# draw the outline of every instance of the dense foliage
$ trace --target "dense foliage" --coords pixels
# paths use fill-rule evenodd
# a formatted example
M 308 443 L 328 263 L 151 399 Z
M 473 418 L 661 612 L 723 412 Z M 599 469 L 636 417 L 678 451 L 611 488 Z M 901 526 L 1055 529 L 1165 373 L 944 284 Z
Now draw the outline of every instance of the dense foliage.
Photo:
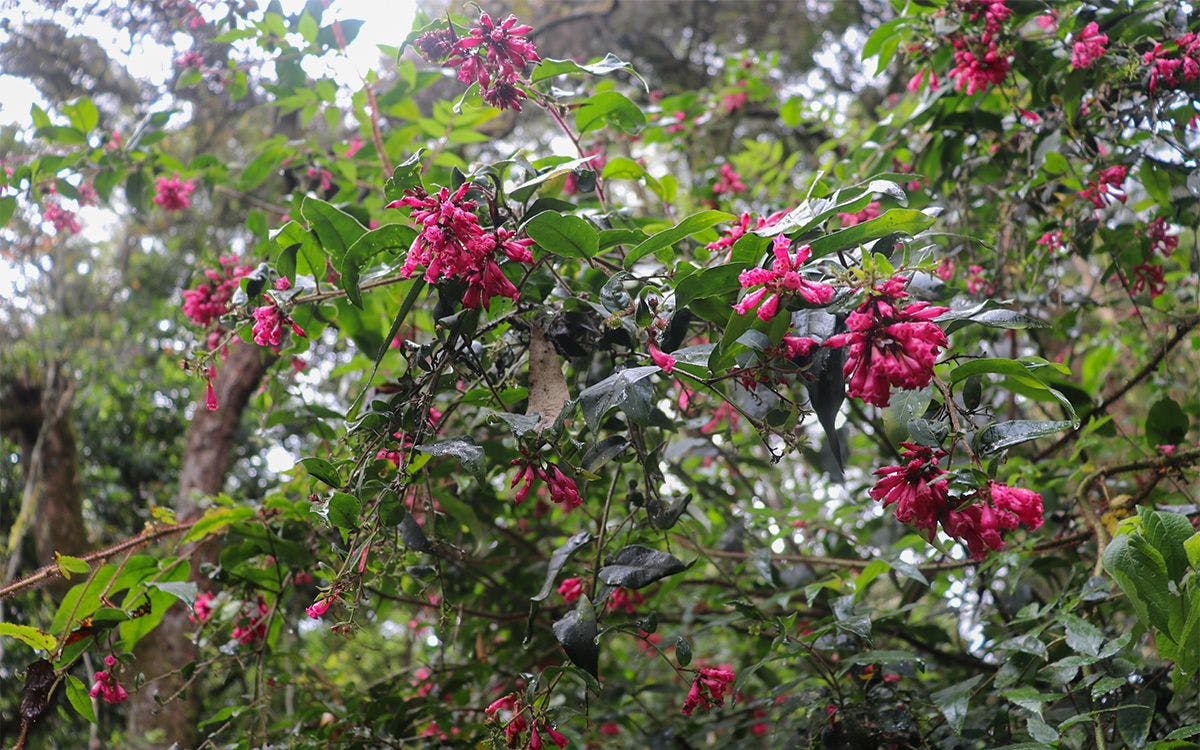
M 664 92 L 617 56 L 553 60 L 538 53 L 538 31 L 504 12 L 432 17 L 389 50 L 392 69 L 349 92 L 302 61 L 344 50 L 359 24 L 327 20 L 320 2 L 296 16 L 231 7 L 179 12 L 178 25 L 205 38 L 177 61 L 176 88 L 243 102 L 245 117 L 286 120 L 286 132 L 245 143 L 234 158 L 194 152 L 163 111 L 120 133 L 86 95 L 34 116 L 33 142 L 7 158 L 0 208 L 15 263 L 66 257 L 82 240 L 79 207 L 99 204 L 174 240 L 138 263 L 178 287 L 172 296 L 141 300 L 137 286 L 113 292 L 120 325 L 164 332 L 123 362 L 146 387 L 125 402 L 83 400 L 74 407 L 94 464 L 140 478 L 124 487 L 181 483 L 174 505 L 114 489 L 81 510 L 130 534 L 39 561 L 3 588 L 4 735 L 19 746 L 75 746 L 89 730 L 132 746 L 562 746 L 999 747 L 1193 747 L 1200 731 L 1200 508 L 1197 504 L 1200 320 L 1200 16 L 1187 2 L 896 1 L 862 44 L 862 56 L 893 86 L 878 108 L 858 109 L 786 86 L 768 51 L 717 60 L 710 87 Z M 18 305 L 13 319 L 33 321 L 2 361 L 7 373 L 36 371 L 49 349 L 72 351 L 71 316 Z M 189 467 L 221 439 L 241 445 L 244 463 L 188 483 Z M 146 458 L 154 472 L 104 442 L 173 441 L 183 459 Z M 100 343 L 66 368 L 95 385 L 118 380 Z M 827 129 L 822 147 L 803 153 L 761 129 L 762 112 L 784 130 Z M 29 491 L 34 442 L 5 444 Z M 296 467 L 277 476 L 264 470 L 269 445 L 296 453 Z M 184 244 L 203 251 L 185 283 L 171 273 Z M 6 555 L 38 520 L 23 504 Z

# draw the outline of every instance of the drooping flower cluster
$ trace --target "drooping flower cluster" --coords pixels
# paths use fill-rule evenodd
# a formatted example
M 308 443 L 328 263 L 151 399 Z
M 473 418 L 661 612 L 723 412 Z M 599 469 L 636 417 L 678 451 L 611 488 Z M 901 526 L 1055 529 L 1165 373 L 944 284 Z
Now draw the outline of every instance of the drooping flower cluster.
M 1083 190 L 1079 192 L 1080 197 L 1090 201 L 1096 208 L 1101 209 L 1118 201 L 1124 203 L 1128 196 L 1121 186 L 1126 179 L 1127 169 L 1125 165 L 1115 165 L 1100 170 L 1093 181 Z
M 855 212 L 838 212 L 837 216 L 843 228 L 853 226 L 878 217 L 881 215 L 881 205 L 879 201 L 871 201 L 862 210 Z
M 510 14 L 497 25 L 486 11 L 479 16 L 478 25 L 461 38 L 455 39 L 452 31 L 429 32 L 417 40 L 418 49 L 430 60 L 443 60 L 457 71 L 458 80 L 465 84 L 478 83 L 484 101 L 497 108 L 521 110 L 521 103 L 528 95 L 517 85 L 531 64 L 541 60 L 534 46 L 525 36 L 533 29 L 529 25 L 518 24 L 516 17 Z M 445 45 L 453 40 L 448 53 Z
M 203 328 L 207 328 L 229 311 L 229 302 L 238 287 L 240 279 L 253 271 L 253 266 L 240 264 L 238 256 L 227 255 L 219 258 L 219 269 L 205 269 L 204 274 L 208 281 L 183 292 L 182 312 L 194 323 Z
M 523 263 L 532 263 L 531 238 L 515 239 L 511 232 L 501 227 L 491 232 L 482 228 L 475 213 L 475 202 L 465 197 L 472 184 L 467 182 L 452 193 L 445 187 L 431 195 L 418 188 L 401 199 L 388 204 L 388 208 L 408 207 L 413 209 L 411 219 L 422 227 L 410 248 L 401 270 L 402 276 L 411 277 L 419 266 L 425 266 L 424 279 L 432 284 L 447 278 L 457 278 L 469 286 L 463 297 L 463 305 L 469 308 L 488 307 L 493 296 L 500 296 L 515 300 L 519 295 L 518 290 L 504 275 L 497 261 L 497 255 L 502 254 L 510 260 Z
M 874 472 L 880 478 L 869 493 L 870 497 L 883 503 L 884 508 L 895 505 L 894 514 L 897 520 L 915 527 L 932 537 L 939 521 L 947 506 L 948 489 L 945 477 L 946 472 L 938 467 L 938 460 L 946 455 L 944 451 L 908 442 L 902 443 L 904 464 L 881 467 Z
M 250 645 L 261 639 L 265 638 L 268 618 L 270 610 L 264 598 L 260 595 L 253 605 L 248 602 L 243 605 L 243 610 L 237 623 L 231 631 L 231 637 L 243 645 Z
M 522 484 L 514 496 L 514 501 L 518 504 L 522 503 L 529 495 L 536 479 L 546 482 L 549 488 L 551 501 L 562 506 L 569 512 L 583 503 L 574 480 L 565 474 L 554 464 L 542 464 L 529 456 L 512 460 L 512 464 L 519 467 L 510 484 L 510 488 Z
M 1063 245 L 1063 231 L 1057 229 L 1045 232 L 1037 241 L 1036 244 L 1040 245 L 1052 252 L 1056 252 L 1062 249 Z
M 1143 263 L 1133 267 L 1133 277 L 1130 283 L 1130 293 L 1137 294 L 1145 290 L 1149 292 L 1152 300 L 1166 291 L 1166 285 L 1163 268 L 1158 265 L 1150 263 Z
M 196 597 L 193 603 L 192 612 L 188 616 L 189 621 L 198 624 L 202 624 L 208 620 L 214 610 L 213 603 L 215 596 L 212 592 L 202 591 Z
M 126 701 L 129 697 L 127 691 L 121 686 L 112 670 L 117 665 L 117 659 L 111 654 L 107 654 L 104 659 L 106 669 L 95 671 L 93 678 L 93 683 L 89 691 L 90 698 L 100 697 L 105 703 L 114 704 Z
M 153 202 L 167 211 L 177 211 L 189 208 L 191 204 L 190 197 L 196 186 L 192 181 L 181 180 L 177 173 L 172 178 L 160 177 L 156 179 L 156 190 Z
M 1040 528 L 1043 522 L 1043 507 L 1041 495 L 1030 490 L 1012 487 L 992 481 L 977 494 L 977 501 L 959 510 L 949 510 L 943 519 L 943 528 L 947 534 L 964 544 L 973 559 L 981 560 L 991 551 L 1004 549 L 1003 533 L 1014 530 L 1023 525 L 1031 531 Z
M 847 319 L 848 332 L 828 338 L 824 345 L 832 347 L 850 346 L 842 372 L 848 380 L 848 394 L 877 406 L 888 406 L 891 388 L 912 389 L 926 387 L 932 378 L 934 365 L 942 349 L 948 344 L 945 333 L 932 321 L 949 309 L 920 301 L 901 306 L 899 300 L 905 296 L 906 279 L 898 275 L 868 292 L 865 300 Z
M 53 225 L 57 234 L 76 234 L 80 232 L 82 227 L 74 212 L 64 208 L 58 203 L 54 201 L 50 201 L 43 207 L 42 218 Z
M 983 30 L 976 35 L 955 34 L 950 40 L 954 51 L 954 66 L 947 75 L 955 81 L 955 90 L 962 91 L 965 87 L 967 96 L 986 91 L 993 86 L 1000 85 L 1006 78 L 1010 70 L 1010 52 L 1000 47 L 998 36 L 1012 13 L 1004 0 L 959 0 L 957 4 L 964 15 L 965 20 L 974 23 L 983 20 Z
M 1143 54 L 1143 63 L 1150 67 L 1148 89 L 1152 94 L 1161 85 L 1167 88 L 1176 88 L 1200 78 L 1200 33 L 1188 32 L 1176 39 L 1177 50 L 1174 56 L 1167 51 L 1162 42 L 1156 42 L 1153 49 Z
M 781 233 L 774 238 L 772 249 L 775 259 L 771 268 L 756 268 L 743 271 L 739 276 L 739 282 L 744 289 L 758 288 L 748 294 L 732 308 L 741 316 L 756 308 L 758 317 L 765 322 L 773 319 L 785 298 L 798 296 L 810 304 L 819 305 L 828 304 L 834 296 L 834 289 L 830 285 L 805 279 L 799 270 L 811 255 L 811 246 L 805 245 L 798 248 L 794 257 L 790 253 L 791 241 Z
M 609 612 L 623 612 L 628 615 L 635 614 L 637 606 L 645 602 L 645 597 L 637 591 L 624 588 L 618 588 L 613 590 L 605 606 Z
M 773 226 L 789 213 L 786 209 L 764 217 L 760 216 L 754 222 L 755 226 L 751 228 L 752 218 L 748 211 L 740 215 L 738 223 L 729 228 L 719 239 L 705 246 L 707 250 L 714 251 L 728 250 L 742 237 L 753 229 L 760 229 Z
M 1147 225 L 1147 235 L 1150 241 L 1150 249 L 1152 253 L 1156 252 L 1160 253 L 1165 257 L 1170 257 L 1179 244 L 1179 235 L 1172 233 L 1163 217 L 1157 217 Z
M 747 187 L 743 181 L 741 175 L 727 162 L 721 165 L 717 181 L 713 184 L 711 189 L 714 195 L 735 194 L 741 193 L 746 191 Z
M 567 604 L 573 604 L 580 596 L 583 592 L 583 580 L 577 577 L 572 577 L 563 580 L 557 590 Z
M 534 750 L 542 750 L 544 745 L 541 735 L 545 734 L 560 750 L 569 744 L 568 738 L 544 722 L 533 717 L 532 707 L 525 705 L 517 693 L 510 693 L 495 701 L 483 710 L 488 719 L 503 722 L 506 745 L 510 747 L 524 746 Z M 522 743 L 523 734 L 530 732 L 525 744 Z
M 1097 23 L 1091 21 L 1076 36 L 1073 47 L 1071 64 L 1073 69 L 1085 69 L 1091 67 L 1093 63 L 1105 54 L 1105 48 L 1109 40 L 1107 35 L 1100 32 Z
M 289 316 L 282 311 L 274 299 L 268 295 L 263 294 L 267 304 L 257 308 L 251 313 L 255 321 L 252 329 L 254 342 L 259 346 L 279 347 L 282 341 L 284 323 L 288 325 L 297 336 L 306 337 L 304 330 Z M 276 281 L 276 290 L 284 291 L 290 288 L 290 282 L 285 276 Z
M 874 499 L 882 501 L 885 507 L 894 505 L 895 518 L 921 531 L 932 539 L 940 523 L 944 533 L 964 544 L 973 559 L 980 560 L 991 550 L 1004 549 L 1004 533 L 1017 529 L 1021 524 L 1030 530 L 1039 529 L 1043 522 L 1043 508 L 1041 495 L 1028 489 L 1012 487 L 993 481 L 965 498 L 953 501 L 949 498 L 946 471 L 938 466 L 938 460 L 946 455 L 943 450 L 905 442 L 903 448 L 903 465 L 884 466 L 874 472 L 880 478 L 869 494 Z
M 690 689 L 682 707 L 682 713 L 689 716 L 697 709 L 704 712 L 716 707 L 723 705 L 726 692 L 734 681 L 736 676 L 732 669 L 724 667 L 702 667 L 696 674 Z

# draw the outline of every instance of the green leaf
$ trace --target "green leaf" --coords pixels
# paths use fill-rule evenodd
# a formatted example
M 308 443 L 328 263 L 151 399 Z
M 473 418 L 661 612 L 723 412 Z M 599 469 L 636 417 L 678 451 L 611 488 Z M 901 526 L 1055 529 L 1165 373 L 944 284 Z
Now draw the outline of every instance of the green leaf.
M 1136 533 L 1117 536 L 1106 548 L 1102 560 L 1105 570 L 1109 572 L 1129 599 L 1139 619 L 1145 624 L 1155 626 L 1166 640 L 1171 638 L 1172 622 L 1183 624 L 1180 598 L 1171 592 L 1166 563 L 1161 553 L 1148 544 Z
M 342 486 L 337 468 L 330 462 L 324 459 L 317 457 L 302 458 L 299 463 L 310 475 L 320 480 L 331 487 L 337 488 Z
M 392 176 L 386 181 L 384 190 L 386 199 L 390 202 L 402 198 L 408 190 L 421 185 L 421 165 L 420 158 L 424 149 L 420 149 L 394 168 Z
M 340 287 L 347 292 L 347 297 L 357 308 L 363 308 L 359 284 L 362 270 L 380 253 L 386 250 L 401 248 L 407 250 L 416 236 L 416 231 L 410 227 L 399 224 L 386 224 L 363 234 L 350 246 L 340 260 L 335 260 L 335 268 L 341 274 Z
M 723 222 L 729 221 L 735 218 L 732 214 L 714 210 L 705 210 L 689 216 L 675 226 L 652 235 L 631 250 L 625 258 L 624 267 L 629 270 L 640 259 L 661 249 L 672 246 L 681 240 Z
M 320 243 L 337 267 L 349 249 L 367 230 L 351 215 L 322 200 L 306 195 L 301 205 L 301 215 L 315 233 Z
M 591 223 L 580 217 L 562 214 L 552 211 L 543 211 L 532 218 L 524 227 L 526 234 L 545 250 L 560 257 L 585 260 L 595 256 L 599 249 L 599 233 Z
M 819 237 L 811 242 L 812 260 L 832 253 L 855 248 L 867 242 L 893 235 L 904 235 L 913 236 L 933 225 L 937 219 L 914 209 L 891 209 L 874 219 Z
M 4 196 L 0 198 L 0 228 L 5 227 L 11 219 L 15 212 L 17 205 L 17 201 L 15 196 Z
M 332 527 L 345 530 L 351 530 L 357 527 L 361 506 L 357 498 L 347 493 L 335 491 L 328 501 L 325 508 L 325 515 Z
M 216 507 L 208 509 L 183 538 L 184 542 L 191 542 L 203 539 L 224 529 L 234 523 L 253 517 L 255 511 L 247 506 L 237 506 L 233 507 Z
M 580 393 L 578 399 L 586 421 L 593 432 L 598 430 L 601 419 L 612 409 L 626 402 L 631 388 L 637 382 L 659 371 L 659 367 L 652 365 L 629 368 L 620 371 L 587 388 Z
M 648 85 L 636 72 L 630 63 L 624 61 L 609 52 L 605 57 L 595 62 L 587 64 L 581 64 L 569 59 L 543 59 L 532 72 L 530 80 L 535 83 L 561 75 L 582 73 L 601 76 L 620 71 L 627 72 L 639 80 L 648 92 Z
M 60 554 L 56 550 L 55 555 L 55 560 L 58 567 L 64 578 L 70 579 L 70 573 L 83 574 L 90 572 L 90 566 L 86 561 L 79 558 Z
M 608 123 L 627 133 L 635 134 L 641 131 L 647 120 L 639 107 L 624 95 L 615 91 L 606 91 L 595 94 L 584 101 L 576 111 L 575 121 L 577 130 L 580 135 L 602 128 Z
M 82 97 L 74 102 L 63 106 L 63 110 L 73 127 L 83 133 L 90 133 L 99 124 L 99 112 L 92 99 L 87 97 Z
M 1066 634 L 1065 639 L 1068 646 L 1076 652 L 1092 656 L 1098 656 L 1105 639 L 1103 631 L 1094 625 L 1076 616 L 1068 614 L 1063 616 Z
M 930 696 L 933 702 L 945 717 L 951 729 L 955 735 L 960 735 L 967 715 L 971 695 L 974 689 L 985 678 L 984 674 L 976 676 L 936 692 Z
M 55 637 L 33 626 L 4 622 L 0 622 L 0 636 L 6 636 L 14 638 L 23 642 L 36 650 L 52 651 L 58 645 Z
M 1005 329 L 1014 329 L 1045 328 L 1050 325 L 1045 322 L 1019 312 L 1005 309 L 982 309 L 977 307 L 967 310 L 952 310 L 938 317 L 935 322 L 944 323 L 950 323 L 946 327 L 947 332 L 952 332 L 970 323 L 975 323 L 989 327 Z
M 1176 445 L 1183 442 L 1189 430 L 1189 420 L 1178 403 L 1169 397 L 1163 397 L 1154 403 L 1149 410 L 1146 420 L 1145 427 L 1148 442 L 1152 445 Z
M 1015 445 L 1059 432 L 1074 426 L 1068 421 L 1047 421 L 1013 420 L 993 424 L 978 433 L 974 440 L 977 449 L 981 454 L 990 455 Z
M 243 170 L 236 183 L 237 189 L 241 191 L 249 191 L 259 186 L 279 168 L 287 156 L 288 150 L 280 140 L 273 140 L 263 145 L 262 150 Z
M 1144 535 L 1151 546 L 1162 554 L 1170 580 L 1181 582 L 1188 570 L 1189 564 L 1184 546 L 1194 532 L 1192 525 L 1187 516 L 1178 513 L 1150 510 L 1142 506 L 1137 509 L 1142 522 L 1140 533 Z
M 73 675 L 67 674 L 66 679 L 66 695 L 69 703 L 80 716 L 90 723 L 97 723 L 93 705 L 87 689 L 82 681 Z
M 132 590 L 131 595 L 142 601 L 147 595 L 150 602 L 150 611 L 143 616 L 119 623 L 118 630 L 124 650 L 131 652 L 142 639 L 160 624 L 167 611 L 177 600 L 176 594 L 150 587 L 145 596 Z M 188 563 L 176 565 L 156 579 L 156 583 L 176 582 L 187 581 L 190 570 Z M 156 561 L 152 561 L 156 570 L 158 566 Z M 126 606 L 131 606 L 127 601 Z
M 167 593 L 185 603 L 189 608 L 193 606 L 198 590 L 197 585 L 189 581 L 155 581 L 147 583 L 147 586 L 160 590 Z
M 363 385 L 347 412 L 347 419 L 353 419 L 360 405 L 376 374 L 383 359 L 390 349 L 391 343 L 395 338 L 425 285 L 425 281 L 421 277 L 414 280 L 398 312 L 386 337 L 383 339 L 369 375 L 364 381 Z
M 735 293 L 740 287 L 738 276 L 749 267 L 747 263 L 727 263 L 704 269 L 686 276 L 677 285 L 675 290 L 676 308 L 686 307 L 694 300 Z

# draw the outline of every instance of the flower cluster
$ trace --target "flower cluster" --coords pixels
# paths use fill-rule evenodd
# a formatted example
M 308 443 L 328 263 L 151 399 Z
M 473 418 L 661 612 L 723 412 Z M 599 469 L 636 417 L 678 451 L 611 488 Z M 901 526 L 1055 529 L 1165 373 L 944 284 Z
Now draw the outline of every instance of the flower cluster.
M 479 83 L 483 101 L 497 108 L 520 110 L 522 100 L 528 97 L 517 85 L 531 64 L 541 60 L 532 42 L 524 38 L 533 28 L 527 25 L 519 25 L 515 16 L 509 15 L 498 24 L 485 12 L 480 15 L 477 26 L 471 29 L 466 36 L 453 41 L 448 54 L 443 55 L 448 41 L 453 38 L 453 32 L 429 32 L 417 40 L 418 49 L 429 59 L 438 60 L 446 58 L 446 63 L 457 70 L 457 78 L 464 84 Z
M 583 592 L 583 582 L 581 578 L 575 577 L 563 579 L 557 590 L 567 604 L 573 604 L 580 596 Z
M 1150 241 L 1150 249 L 1152 253 L 1159 252 L 1165 257 L 1170 257 L 1179 244 L 1179 236 L 1171 232 L 1163 217 L 1157 217 L 1147 225 L 1147 235 Z
M 515 459 L 511 463 L 519 467 L 510 484 L 510 488 L 522 484 L 514 496 L 514 500 L 518 505 L 527 498 L 534 485 L 535 479 L 539 479 L 548 484 L 551 501 L 562 506 L 569 512 L 583 503 L 574 480 L 565 474 L 555 464 L 538 465 L 532 457 L 527 457 Z
M 192 612 L 188 616 L 189 621 L 194 623 L 201 624 L 205 623 L 213 613 L 213 602 L 216 596 L 212 593 L 207 591 L 202 591 L 196 597 L 193 603 Z
M 843 228 L 853 226 L 875 218 L 881 215 L 881 205 L 879 201 L 871 201 L 862 210 L 855 212 L 838 212 L 837 216 Z
M 560 749 L 568 745 L 568 738 L 541 720 L 532 718 L 533 713 L 530 706 L 524 705 L 520 697 L 515 693 L 510 693 L 490 704 L 483 712 L 490 719 L 503 722 L 506 745 L 510 747 L 522 746 L 522 737 L 527 730 L 529 734 L 527 742 L 524 746 L 534 750 L 541 750 L 544 746 L 542 738 L 543 733 Z M 509 715 L 505 722 L 501 712 Z M 530 719 L 526 718 L 525 713 L 530 714 Z
M 1121 187 L 1126 178 L 1127 168 L 1123 165 L 1116 165 L 1099 170 L 1095 179 L 1083 190 L 1079 192 L 1079 196 L 1091 202 L 1096 208 L 1101 209 L 1118 201 L 1124 203 L 1127 198 L 1127 193 Z
M 922 301 L 901 306 L 899 300 L 905 296 L 906 278 L 897 276 L 876 287 L 847 319 L 848 332 L 828 338 L 824 345 L 832 347 L 850 346 L 842 374 L 848 379 L 848 394 L 877 406 L 888 406 L 891 388 L 912 389 L 926 387 L 932 378 L 934 365 L 943 347 L 948 343 L 945 333 L 932 320 L 948 310 Z
M 488 307 L 493 296 L 500 296 L 515 300 L 519 295 L 517 288 L 505 277 L 497 262 L 498 253 L 515 262 L 532 263 L 531 238 L 515 239 L 512 233 L 501 227 L 490 233 L 481 227 L 475 214 L 475 202 L 465 197 L 472 184 L 467 182 L 452 193 L 445 186 L 432 196 L 419 188 L 402 198 L 388 204 L 388 208 L 408 207 L 413 209 L 411 219 L 422 227 L 410 248 L 401 270 L 402 276 L 411 277 L 419 266 L 425 266 L 424 278 L 431 284 L 446 278 L 456 278 L 466 283 L 468 288 L 463 297 L 463 305 L 469 308 Z
M 977 264 L 968 266 L 968 276 L 966 282 L 968 293 L 972 295 L 981 294 L 985 296 L 989 296 L 995 294 L 995 285 L 985 277 L 985 268 Z
M 1175 88 L 1200 78 L 1200 33 L 1189 32 L 1176 39 L 1177 49 L 1176 56 L 1169 55 L 1162 42 L 1156 42 L 1153 49 L 1143 54 L 1143 63 L 1151 68 L 1148 89 L 1153 94 L 1160 84 L 1168 88 Z
M 57 234 L 76 234 L 80 232 L 82 227 L 74 212 L 64 208 L 59 203 L 51 201 L 44 206 L 42 213 L 42 218 L 53 225 Z
M 1063 234 L 1062 230 L 1055 229 L 1044 233 L 1035 243 L 1040 245 L 1052 252 L 1056 252 L 1062 249 L 1063 245 Z
M 283 325 L 287 323 L 297 336 L 306 337 L 304 330 L 289 316 L 283 312 L 273 298 L 268 295 L 264 294 L 264 298 L 268 304 L 256 308 L 252 313 L 255 322 L 252 329 L 254 342 L 258 345 L 276 347 L 281 345 L 283 334 Z M 276 290 L 284 291 L 290 288 L 290 282 L 285 276 L 276 281 Z
M 905 442 L 902 448 L 904 464 L 883 467 L 874 471 L 879 479 L 869 494 L 873 499 L 882 501 L 885 507 L 893 505 L 896 519 L 912 526 L 933 538 L 940 523 L 946 534 L 964 544 L 974 559 L 980 560 L 991 550 L 1004 549 L 1003 534 L 1022 525 L 1031 530 L 1039 529 L 1043 522 L 1042 496 L 1030 490 L 1012 487 L 993 481 L 965 499 L 968 504 L 950 501 L 946 473 L 937 463 L 946 454 L 942 450 Z
M 1073 69 L 1085 69 L 1091 67 L 1093 63 L 1105 54 L 1105 46 L 1109 42 L 1107 34 L 1100 33 L 1098 25 L 1094 22 L 1089 22 L 1075 39 L 1073 47 L 1071 64 Z
M 835 294 L 831 285 L 804 279 L 799 270 L 811 255 L 811 247 L 803 244 L 793 257 L 790 253 L 791 241 L 783 234 L 775 236 L 772 247 L 775 258 L 771 268 L 756 268 L 743 271 L 739 276 L 740 285 L 746 289 L 757 288 L 732 307 L 740 315 L 745 315 L 757 307 L 757 316 L 764 321 L 772 320 L 779 309 L 782 299 L 798 296 L 810 304 L 819 305 L 829 304 Z
M 1130 292 L 1135 295 L 1145 290 L 1149 292 L 1151 299 L 1155 298 L 1165 292 L 1166 288 L 1163 268 L 1159 265 L 1148 263 L 1143 263 L 1133 267 L 1133 278 L 1130 284 Z
M 960 91 L 965 88 L 968 95 L 986 91 L 993 86 L 1000 85 L 1006 78 L 1010 70 L 1009 52 L 1000 47 L 997 38 L 1012 12 L 1003 0 L 959 0 L 958 5 L 969 22 L 983 21 L 983 29 L 977 36 L 955 35 L 950 39 L 954 52 L 954 66 L 948 74 L 955 82 L 955 89 Z
M 231 631 L 231 637 L 243 645 L 250 645 L 259 640 L 265 638 L 268 618 L 270 610 L 264 598 L 259 596 L 255 604 L 251 605 L 247 602 L 243 607 L 243 611 L 237 624 Z
M 723 705 L 726 692 L 735 679 L 735 674 L 733 670 L 725 667 L 705 667 L 698 670 L 682 707 L 682 713 L 689 716 L 697 709 L 703 712 L 715 707 Z
M 403 462 L 404 453 L 410 449 L 414 443 L 413 434 L 398 430 L 391 435 L 402 443 L 400 449 L 391 449 L 381 448 L 376 455 L 376 459 L 389 461 L 398 469 Z M 430 406 L 426 418 L 426 423 L 428 427 L 436 432 L 443 417 L 443 413 L 435 407 Z
M 623 612 L 628 615 L 635 614 L 637 606 L 645 602 L 645 597 L 637 591 L 624 588 L 616 588 L 612 592 L 605 606 L 609 612 Z
M 195 191 L 195 184 L 190 181 L 181 180 L 177 173 L 172 178 L 160 177 L 156 179 L 156 190 L 153 202 L 167 211 L 177 211 L 189 208 L 191 203 L 190 195 Z
M 238 287 L 240 279 L 253 271 L 253 266 L 239 264 L 240 257 L 229 255 L 219 257 L 219 269 L 205 269 L 204 274 L 208 281 L 183 292 L 182 312 L 194 323 L 203 328 L 207 328 L 229 311 L 229 302 Z
M 753 229 L 761 229 L 773 226 L 786 215 L 789 211 L 783 210 L 764 217 L 760 216 L 754 222 L 755 226 L 751 228 L 752 218 L 748 211 L 740 215 L 738 223 L 729 228 L 719 239 L 705 246 L 707 250 L 714 251 L 728 250 L 742 237 Z
M 89 692 L 90 697 L 94 698 L 99 697 L 105 702 L 111 704 L 121 703 L 128 699 L 128 693 L 118 682 L 113 670 L 117 663 L 117 659 L 111 654 L 105 656 L 104 662 L 106 669 L 94 672 L 94 680 Z
M 711 190 L 714 195 L 735 194 L 745 192 L 747 188 L 740 174 L 727 162 L 721 165 L 718 179 L 712 186 Z

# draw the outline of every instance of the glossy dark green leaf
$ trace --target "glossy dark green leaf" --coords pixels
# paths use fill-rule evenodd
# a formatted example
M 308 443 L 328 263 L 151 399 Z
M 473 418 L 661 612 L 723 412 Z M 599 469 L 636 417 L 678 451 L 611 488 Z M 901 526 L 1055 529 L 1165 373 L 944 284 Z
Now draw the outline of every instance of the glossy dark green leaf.
M 309 224 L 322 246 L 333 261 L 336 267 L 349 249 L 367 230 L 351 215 L 322 200 L 306 195 L 301 205 L 301 214 L 305 221 Z
M 552 553 L 548 564 L 545 578 L 542 588 L 535 596 L 531 597 L 531 601 L 538 602 L 544 601 L 554 589 L 556 580 L 563 567 L 574 553 L 591 542 L 592 536 L 588 531 L 580 531 L 573 535 L 561 546 Z
M 586 594 L 582 594 L 579 598 L 576 608 L 554 623 L 552 628 L 555 636 L 572 663 L 592 676 L 598 678 L 598 667 L 599 647 L 596 641 L 598 630 L 594 606 Z
M 1176 445 L 1184 442 L 1189 429 L 1189 420 L 1180 405 L 1170 397 L 1163 397 L 1155 402 L 1148 411 L 1145 424 L 1145 429 L 1148 442 L 1153 445 Z
M 455 459 L 465 468 L 473 473 L 478 473 L 482 470 L 484 454 L 482 448 L 465 438 L 454 438 L 433 443 L 416 445 L 413 449 L 434 457 L 449 456 Z
M 341 481 L 336 467 L 330 462 L 324 459 L 317 457 L 310 457 L 308 458 L 302 458 L 299 462 L 310 475 L 320 480 L 331 487 L 337 488 L 341 486 Z
M 598 576 L 600 581 L 609 586 L 638 589 L 669 576 L 685 570 L 688 566 L 671 554 L 640 545 L 628 545 L 616 553 L 609 562 L 600 569 Z
M 565 215 L 550 210 L 535 215 L 525 226 L 525 231 L 540 247 L 557 256 L 575 259 L 588 259 L 596 255 L 598 251 L 599 233 L 591 223 L 577 216 Z
M 386 224 L 361 235 L 335 263 L 336 270 L 341 274 L 340 285 L 347 293 L 347 297 L 353 304 L 361 309 L 363 305 L 359 284 L 362 270 L 370 264 L 376 256 L 387 250 L 407 250 L 411 245 L 416 235 L 416 231 L 410 227 L 399 224 Z
M 641 366 L 622 370 L 587 388 L 579 394 L 578 400 L 589 428 L 596 432 L 603 417 L 612 409 L 622 405 L 629 399 L 631 388 L 639 381 L 661 370 L 656 366 Z
M 685 238 L 724 222 L 729 221 L 735 218 L 732 214 L 715 210 L 705 210 L 687 217 L 673 227 L 655 233 L 629 251 L 624 262 L 624 268 L 629 269 L 639 260 L 661 249 L 672 246 Z

